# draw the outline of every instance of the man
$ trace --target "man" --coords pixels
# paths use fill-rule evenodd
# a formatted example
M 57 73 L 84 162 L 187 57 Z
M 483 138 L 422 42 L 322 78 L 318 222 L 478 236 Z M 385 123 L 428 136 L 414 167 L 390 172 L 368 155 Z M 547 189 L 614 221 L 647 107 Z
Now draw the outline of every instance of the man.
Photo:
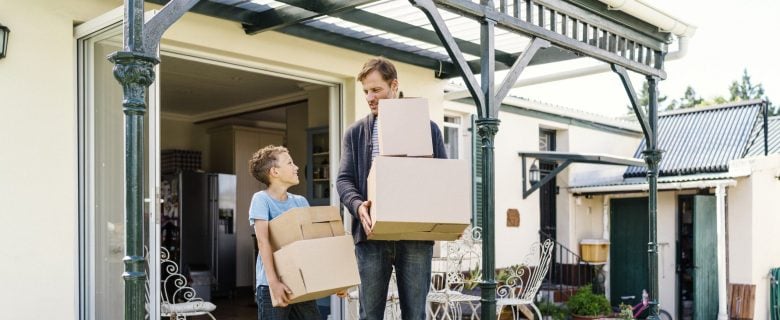
M 371 113 L 348 128 L 343 137 L 343 151 L 337 182 L 337 187 L 342 205 L 347 207 L 352 216 L 352 232 L 356 245 L 356 253 L 361 281 L 360 292 L 360 319 L 377 320 L 383 319 L 389 280 L 395 266 L 402 315 L 404 319 L 425 320 L 426 298 L 430 285 L 431 265 L 433 241 L 388 241 L 366 240 L 372 229 L 369 213 L 370 201 L 367 201 L 367 179 L 373 159 L 379 154 L 377 126 L 380 120 L 378 106 L 379 100 L 397 98 L 399 84 L 395 67 L 391 62 L 379 56 L 366 62 L 357 77 L 361 84 Z M 440 129 L 431 121 L 431 138 L 434 145 L 434 158 L 446 158 L 446 153 Z

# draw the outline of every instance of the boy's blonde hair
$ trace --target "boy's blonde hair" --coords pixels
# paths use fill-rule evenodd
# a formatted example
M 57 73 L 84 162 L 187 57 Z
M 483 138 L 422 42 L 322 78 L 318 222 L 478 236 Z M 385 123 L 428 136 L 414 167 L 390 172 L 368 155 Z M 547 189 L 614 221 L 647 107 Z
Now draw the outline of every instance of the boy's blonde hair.
M 269 145 L 263 148 L 262 148 L 255 152 L 249 161 L 249 172 L 259 181 L 267 185 L 270 185 L 269 177 L 270 169 L 273 167 L 277 166 L 279 158 L 277 157 L 282 153 L 289 153 L 288 149 L 282 146 Z

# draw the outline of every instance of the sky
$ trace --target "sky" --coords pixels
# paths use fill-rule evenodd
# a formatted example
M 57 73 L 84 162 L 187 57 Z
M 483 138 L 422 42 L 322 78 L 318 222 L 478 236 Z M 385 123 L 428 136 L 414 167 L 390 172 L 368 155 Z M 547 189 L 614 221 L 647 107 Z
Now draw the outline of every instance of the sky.
M 688 55 L 678 60 L 666 62 L 667 79 L 659 83 L 660 94 L 668 96 L 668 100 L 681 98 L 687 86 L 692 86 L 698 95 L 706 99 L 721 96 L 729 97 L 728 89 L 732 81 L 740 79 L 746 67 L 753 83 L 763 85 L 766 95 L 774 101 L 780 102 L 780 13 L 780 0 L 747 0 L 737 1 L 715 0 L 644 0 L 649 4 L 685 22 L 697 26 L 696 34 L 690 38 Z M 513 89 L 512 94 L 561 106 L 609 116 L 624 116 L 627 112 L 628 98 L 617 75 L 611 72 Z M 578 62 L 552 64 L 540 67 L 529 67 L 520 79 L 583 65 Z M 641 88 L 643 77 L 632 73 L 632 81 L 637 91 Z M 671 51 L 676 50 L 676 44 L 672 44 Z

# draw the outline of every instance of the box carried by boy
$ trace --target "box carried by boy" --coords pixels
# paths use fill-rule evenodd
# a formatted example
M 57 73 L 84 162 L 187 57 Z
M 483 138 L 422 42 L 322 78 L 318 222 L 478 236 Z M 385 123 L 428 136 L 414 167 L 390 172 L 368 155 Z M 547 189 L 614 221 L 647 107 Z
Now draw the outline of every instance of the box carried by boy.
M 352 237 L 345 234 L 338 207 L 304 207 L 291 209 L 269 222 L 269 236 L 273 250 L 276 272 L 282 282 L 290 288 L 293 293 L 288 295 L 290 304 L 326 297 L 360 284 Z M 272 302 L 275 307 L 279 303 L 272 297 Z

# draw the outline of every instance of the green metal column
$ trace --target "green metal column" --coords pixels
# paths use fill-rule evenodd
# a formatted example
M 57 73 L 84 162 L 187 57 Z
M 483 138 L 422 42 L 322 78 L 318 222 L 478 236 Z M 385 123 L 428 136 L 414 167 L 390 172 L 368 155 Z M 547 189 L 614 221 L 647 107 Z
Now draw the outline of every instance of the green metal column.
M 494 118 L 483 118 L 475 121 L 477 125 L 481 142 L 483 167 L 482 168 L 482 184 L 483 188 L 481 200 L 483 211 L 482 220 L 483 236 L 482 251 L 483 249 L 482 260 L 483 280 L 480 285 L 481 291 L 481 319 L 491 320 L 496 319 L 496 295 L 495 266 L 495 232 L 494 228 L 495 224 L 494 212 L 495 208 L 494 149 L 494 139 L 498 129 L 500 121 Z
M 661 157 L 661 152 L 658 148 L 657 142 L 658 132 L 658 94 L 657 85 L 659 78 L 652 76 L 647 76 L 647 80 L 649 87 L 649 99 L 648 122 L 650 129 L 650 134 L 647 140 L 646 149 L 643 153 L 645 160 L 648 165 L 647 175 L 649 190 L 649 217 L 648 268 L 650 283 L 649 292 L 651 299 L 650 304 L 651 316 L 647 319 L 659 319 L 658 314 L 658 296 L 659 291 L 658 278 L 658 256 L 657 233 L 657 189 L 658 167 Z
M 122 276 L 125 283 L 125 303 L 124 320 L 144 320 L 146 311 L 145 304 L 145 283 L 147 276 L 145 271 L 143 219 L 143 130 L 144 126 L 143 119 L 146 109 L 146 100 L 147 88 L 155 80 L 154 67 L 158 60 L 142 53 L 143 13 L 143 0 L 125 0 L 125 23 L 123 51 L 113 53 L 108 59 L 114 63 L 114 76 L 122 84 L 124 96 L 122 104 L 125 117 L 125 190 L 126 194 L 125 217 L 125 270 Z
M 495 196 L 494 141 L 500 122 L 497 118 L 497 105 L 495 93 L 495 53 L 494 46 L 495 40 L 494 35 L 496 22 L 484 16 L 480 21 L 481 32 L 480 37 L 482 53 L 481 58 L 481 92 L 484 98 L 484 111 L 481 118 L 476 121 L 481 142 L 483 166 L 482 171 L 482 185 L 484 189 L 482 193 L 483 223 L 483 251 L 482 259 L 483 281 L 481 285 L 481 319 L 490 320 L 496 319 L 496 299 L 495 262 Z M 492 0 L 480 0 L 481 5 L 491 8 L 495 7 Z

